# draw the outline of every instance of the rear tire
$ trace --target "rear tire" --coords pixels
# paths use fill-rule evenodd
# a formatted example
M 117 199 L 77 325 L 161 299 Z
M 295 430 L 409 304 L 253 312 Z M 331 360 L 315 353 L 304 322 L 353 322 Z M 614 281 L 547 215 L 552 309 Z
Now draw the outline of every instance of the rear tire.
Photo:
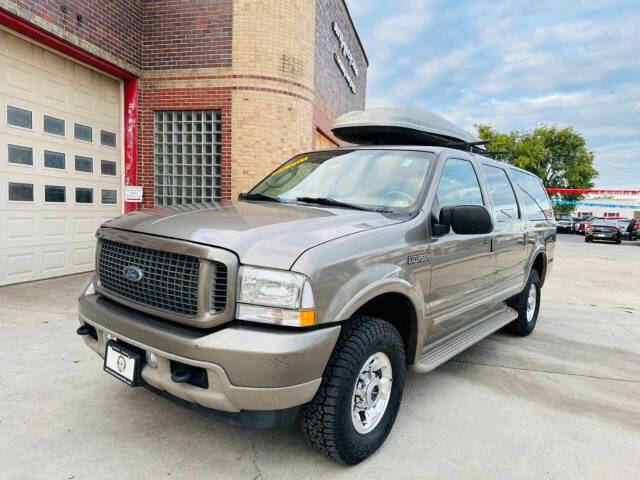
M 540 278 L 537 270 L 531 270 L 526 286 L 520 294 L 510 299 L 507 303 L 512 308 L 518 313 L 518 317 L 514 321 L 507 325 L 507 328 L 510 332 L 520 336 L 527 336 L 533 331 L 536 325 L 539 312 L 541 294 L 540 296 L 541 285 Z
M 384 441 L 392 428 L 401 402 L 406 368 L 404 346 L 398 330 L 389 323 L 377 318 L 364 316 L 356 316 L 344 323 L 340 335 L 324 372 L 322 382 L 313 400 L 302 406 L 300 414 L 301 428 L 308 442 L 326 456 L 341 463 L 352 465 L 359 463 L 375 452 Z
M 622 237 L 620 236 L 618 236 L 616 242 L 616 244 L 621 244 L 622 242 Z

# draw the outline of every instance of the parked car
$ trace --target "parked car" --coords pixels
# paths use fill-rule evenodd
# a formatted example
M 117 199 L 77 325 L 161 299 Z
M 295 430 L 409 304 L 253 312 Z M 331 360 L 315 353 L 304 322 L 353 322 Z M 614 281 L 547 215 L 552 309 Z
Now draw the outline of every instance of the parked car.
M 638 230 L 640 226 L 640 219 L 631 219 L 629 220 L 619 221 L 620 228 L 622 232 L 623 239 L 630 240 L 636 240 L 638 237 Z
M 532 333 L 537 323 L 542 288 L 553 265 L 556 230 L 550 203 L 540 179 L 528 172 L 482 156 L 465 131 L 434 115 L 411 109 L 348 113 L 333 131 L 354 141 L 349 125 L 380 127 L 391 124 L 387 143 L 403 143 L 396 118 L 413 115 L 410 134 L 415 135 L 417 125 L 434 124 L 443 144 L 460 139 L 460 150 L 441 146 L 354 146 L 299 154 L 279 167 L 235 202 L 140 211 L 107 221 L 97 232 L 96 275 L 88 280 L 79 297 L 79 333 L 87 345 L 104 359 L 103 370 L 131 386 L 143 385 L 167 396 L 225 412 L 221 419 L 237 425 L 260 428 L 288 425 L 298 417 L 308 442 L 331 459 L 354 465 L 372 454 L 383 443 L 393 424 L 402 399 L 406 368 L 424 374 L 504 326 L 521 337 Z M 438 143 L 438 137 L 426 126 L 426 142 Z
M 600 221 L 627 220 L 623 217 L 618 216 L 614 217 L 607 217 L 589 216 L 582 220 L 578 226 L 577 233 L 585 234 L 586 230 L 594 221 Z
M 557 232 L 563 232 L 574 233 L 574 223 L 575 223 L 574 219 L 571 215 L 565 214 L 559 214 L 555 216 L 557 224 Z
M 602 241 L 602 240 L 613 241 L 619 245 L 622 241 L 622 231 L 619 221 L 613 220 L 595 220 L 585 229 L 585 242 Z

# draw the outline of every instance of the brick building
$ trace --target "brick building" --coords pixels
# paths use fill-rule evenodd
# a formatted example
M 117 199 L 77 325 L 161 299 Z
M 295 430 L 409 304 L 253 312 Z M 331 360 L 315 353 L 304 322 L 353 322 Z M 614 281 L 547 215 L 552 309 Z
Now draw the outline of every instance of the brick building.
M 103 220 L 136 208 L 136 203 L 125 201 L 125 193 L 137 193 L 124 186 L 142 186 L 142 207 L 207 202 L 234 198 L 294 153 L 339 143 L 328 130 L 333 118 L 347 111 L 364 107 L 368 60 L 343 0 L 0 0 L 0 285 L 79 272 L 93 269 L 94 232 Z

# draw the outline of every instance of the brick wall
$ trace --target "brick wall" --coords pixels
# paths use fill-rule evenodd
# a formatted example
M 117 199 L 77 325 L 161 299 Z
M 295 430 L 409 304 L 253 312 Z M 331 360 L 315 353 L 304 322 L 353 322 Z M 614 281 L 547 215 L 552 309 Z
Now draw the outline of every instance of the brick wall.
M 357 109 L 363 109 L 365 105 L 367 66 L 364 53 L 361 48 L 355 31 L 351 23 L 343 0 L 317 0 L 315 30 L 315 101 L 330 118 Z M 354 58 L 359 72 L 357 76 L 342 53 L 340 43 L 333 30 L 333 21 L 336 21 L 345 38 L 346 43 Z M 340 57 L 347 71 L 350 75 L 355 85 L 356 93 L 353 94 L 334 58 L 334 54 Z
M 137 177 L 139 185 L 143 186 L 144 208 L 154 207 L 154 194 L 153 190 L 154 176 L 153 111 L 180 110 L 221 110 L 221 176 L 222 199 L 231 199 L 231 88 L 223 87 L 206 87 L 199 88 L 142 89 L 139 93 L 139 120 L 138 165 Z
M 142 58 L 143 70 L 165 70 L 193 68 L 230 67 L 231 63 L 233 4 L 232 0 L 144 0 L 143 27 Z
M 95 46 L 135 70 L 139 69 L 141 64 L 142 18 L 142 4 L 140 0 L 1 0 L 0 6 L 30 21 L 42 26 L 53 33 L 81 47 Z M 62 12 L 61 5 L 67 6 L 67 13 Z M 82 15 L 82 21 L 77 20 L 77 15 Z M 84 48 L 93 53 L 98 53 L 89 48 Z M 86 42 L 91 45 L 81 43 Z
M 236 198 L 238 193 L 247 191 L 269 172 L 295 154 L 310 149 L 313 142 L 313 99 L 315 2 L 311 0 L 234 0 L 233 11 L 233 72 L 238 76 L 232 98 L 233 145 L 232 160 L 233 180 L 232 197 Z

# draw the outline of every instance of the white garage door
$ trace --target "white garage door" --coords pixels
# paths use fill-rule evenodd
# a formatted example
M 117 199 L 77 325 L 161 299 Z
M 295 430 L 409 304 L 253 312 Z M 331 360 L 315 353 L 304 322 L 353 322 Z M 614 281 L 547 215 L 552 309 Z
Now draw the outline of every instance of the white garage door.
M 120 122 L 121 88 L 120 81 L 104 75 L 1 28 L 0 36 L 0 285 L 69 274 L 92 270 L 94 266 L 95 242 L 94 233 L 103 221 L 120 214 L 122 202 L 121 181 L 121 133 Z

